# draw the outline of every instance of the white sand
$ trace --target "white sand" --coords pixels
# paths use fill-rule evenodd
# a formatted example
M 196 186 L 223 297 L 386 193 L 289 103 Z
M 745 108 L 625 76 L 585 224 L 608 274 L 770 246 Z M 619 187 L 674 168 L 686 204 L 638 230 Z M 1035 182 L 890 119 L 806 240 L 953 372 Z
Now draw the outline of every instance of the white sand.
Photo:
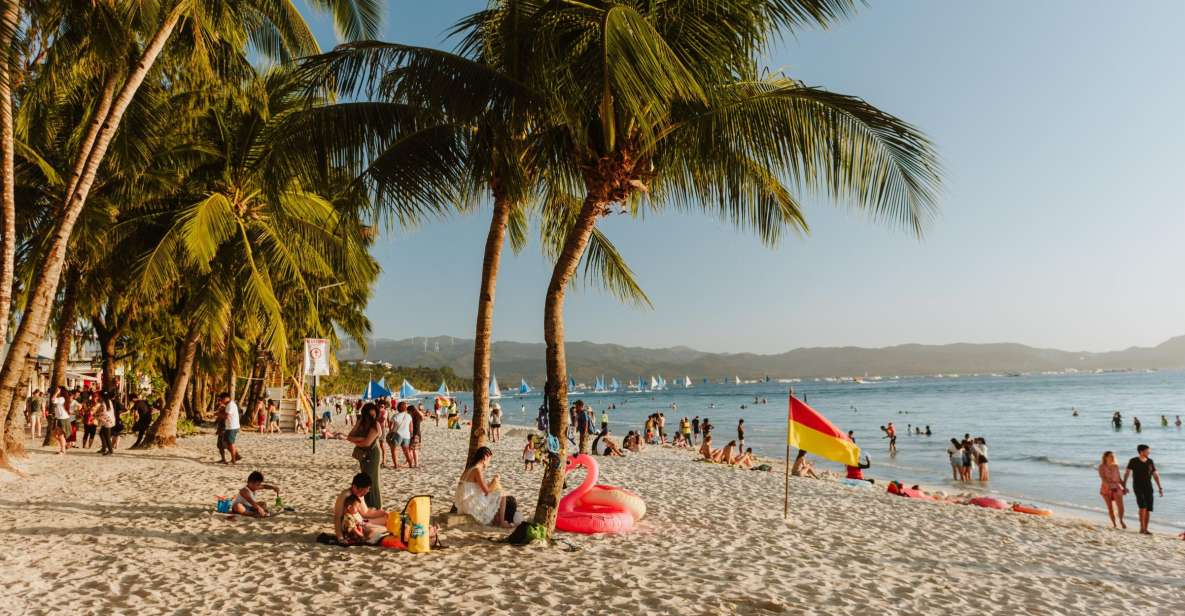
M 1185 614 L 1185 540 L 1108 530 L 1083 522 L 913 501 L 824 481 L 792 479 L 792 520 L 782 521 L 782 474 L 738 470 L 694 462 L 690 452 L 654 448 L 624 459 L 602 459 L 601 482 L 633 489 L 647 499 L 649 514 L 635 533 L 611 538 L 562 534 L 578 551 L 542 546 L 517 548 L 490 542 L 503 533 L 493 529 L 445 530 L 448 549 L 421 556 L 375 548 L 342 549 L 313 543 L 315 533 L 329 530 L 331 500 L 357 470 L 346 442 L 319 443 L 315 459 L 305 438 L 245 433 L 239 439 L 245 460 L 237 468 L 217 465 L 212 435 L 186 439 L 174 450 L 120 453 L 109 458 L 75 451 L 62 458 L 35 447 L 24 464 L 32 478 L 0 482 L 0 614 L 223 613 L 298 614 L 377 613 L 485 614 L 618 613 L 723 614 L 806 613 L 849 614 Z M 414 494 L 433 494 L 435 511 L 447 511 L 468 435 L 425 426 L 424 468 L 382 472 L 384 504 L 392 509 Z M 268 520 L 230 519 L 212 512 L 215 495 L 232 494 L 255 467 L 283 486 L 285 501 L 298 510 Z M 506 488 L 532 510 L 542 470 L 524 474 L 519 457 L 523 438 L 517 434 L 497 444 L 494 464 Z

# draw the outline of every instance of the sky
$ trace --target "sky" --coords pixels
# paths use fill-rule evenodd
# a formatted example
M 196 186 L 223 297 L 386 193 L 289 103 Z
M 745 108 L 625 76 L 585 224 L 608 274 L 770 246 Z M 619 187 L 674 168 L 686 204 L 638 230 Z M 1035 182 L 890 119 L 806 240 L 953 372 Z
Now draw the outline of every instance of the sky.
M 921 238 L 877 222 L 844 204 L 807 199 L 808 236 L 790 236 L 774 249 L 709 217 L 681 214 L 604 220 L 601 225 L 633 268 L 655 308 L 626 306 L 596 287 L 569 293 L 566 305 L 566 338 L 651 347 L 686 346 L 708 351 L 774 353 L 811 346 L 885 346 L 904 343 L 1011 342 L 1071 350 L 1099 351 L 1157 344 L 1185 332 L 1185 195 L 1182 190 L 1185 146 L 1185 1 L 1149 0 L 1118 4 L 1096 0 L 959 2 L 871 0 L 869 7 L 828 30 L 807 30 L 786 37 L 763 62 L 809 84 L 862 98 L 922 129 L 936 145 L 945 170 L 940 213 Z M 444 335 L 472 338 L 483 249 L 490 211 L 383 233 L 375 249 L 384 270 L 368 310 L 376 338 Z M 507 249 L 497 287 L 494 340 L 542 341 L 542 309 L 550 267 L 535 243 L 516 256 Z M 392 0 L 384 18 L 383 39 L 452 49 L 446 33 L 457 19 L 485 5 L 476 0 Z M 326 17 L 306 12 L 326 49 L 336 42 Z

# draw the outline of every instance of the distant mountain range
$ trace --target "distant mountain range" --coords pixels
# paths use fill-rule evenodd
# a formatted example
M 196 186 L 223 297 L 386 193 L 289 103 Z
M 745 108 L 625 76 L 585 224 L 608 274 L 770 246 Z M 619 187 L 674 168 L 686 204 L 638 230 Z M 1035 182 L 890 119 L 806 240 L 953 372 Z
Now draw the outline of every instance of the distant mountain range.
M 1096 353 L 1041 349 L 1015 343 L 926 345 L 908 344 L 882 348 L 840 347 L 799 348 L 780 354 L 708 353 L 681 346 L 657 349 L 587 342 L 567 342 L 566 351 L 570 374 L 578 381 L 592 384 L 596 376 L 616 377 L 624 385 L 628 379 L 661 375 L 671 380 L 688 376 L 695 380 L 740 377 L 744 379 L 773 378 L 913 375 L 1015 373 L 1074 370 L 1185 369 L 1185 336 L 1178 336 L 1152 348 L 1134 347 L 1119 351 Z M 343 349 L 341 360 L 366 359 L 406 366 L 451 367 L 458 375 L 471 376 L 473 341 L 445 336 L 397 340 L 373 338 L 364 357 L 356 347 Z M 493 368 L 504 389 L 516 385 L 519 378 L 526 378 L 534 388 L 542 385 L 545 373 L 543 343 L 494 342 L 493 347 Z

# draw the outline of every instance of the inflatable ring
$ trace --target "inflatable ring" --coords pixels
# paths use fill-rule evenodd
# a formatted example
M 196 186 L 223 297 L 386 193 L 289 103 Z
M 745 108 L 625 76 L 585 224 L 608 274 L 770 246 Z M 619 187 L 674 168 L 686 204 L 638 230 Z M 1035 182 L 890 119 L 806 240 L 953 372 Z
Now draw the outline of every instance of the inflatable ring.
M 635 522 L 643 518 L 646 513 L 646 505 L 643 499 L 634 492 L 620 488 L 601 485 L 595 485 L 582 497 L 581 502 L 590 505 L 605 507 L 615 510 L 623 510 L 631 514 Z

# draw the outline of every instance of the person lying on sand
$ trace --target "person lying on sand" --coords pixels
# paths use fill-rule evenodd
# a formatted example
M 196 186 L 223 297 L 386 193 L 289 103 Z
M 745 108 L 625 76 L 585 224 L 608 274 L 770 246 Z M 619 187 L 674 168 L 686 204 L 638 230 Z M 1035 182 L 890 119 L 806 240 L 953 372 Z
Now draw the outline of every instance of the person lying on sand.
M 602 440 L 604 445 L 603 456 L 610 456 L 623 457 L 624 453 L 614 440 L 610 436 L 605 436 Z
M 381 509 L 367 507 L 364 500 L 372 485 L 371 477 L 365 473 L 359 473 L 354 476 L 350 486 L 337 495 L 334 506 L 334 526 L 336 538 L 339 542 L 346 543 L 346 538 L 343 534 L 344 527 L 343 518 L 346 513 L 346 499 L 350 496 L 354 496 L 363 501 L 357 509 L 357 513 L 363 518 L 363 523 L 369 527 L 365 532 L 384 532 L 387 512 Z
M 253 471 L 248 475 L 246 486 L 241 489 L 233 501 L 231 511 L 236 514 L 263 517 L 268 517 L 270 513 L 265 504 L 259 501 L 257 492 L 262 489 L 273 490 L 277 496 L 281 493 L 278 487 L 264 483 L 264 475 L 259 471 Z
M 747 469 L 752 469 L 755 458 L 751 448 L 746 448 L 745 452 L 736 458 L 735 464 Z
M 799 477 L 805 477 L 818 479 L 812 464 L 806 458 L 807 451 L 800 449 L 791 469 L 791 475 Z

